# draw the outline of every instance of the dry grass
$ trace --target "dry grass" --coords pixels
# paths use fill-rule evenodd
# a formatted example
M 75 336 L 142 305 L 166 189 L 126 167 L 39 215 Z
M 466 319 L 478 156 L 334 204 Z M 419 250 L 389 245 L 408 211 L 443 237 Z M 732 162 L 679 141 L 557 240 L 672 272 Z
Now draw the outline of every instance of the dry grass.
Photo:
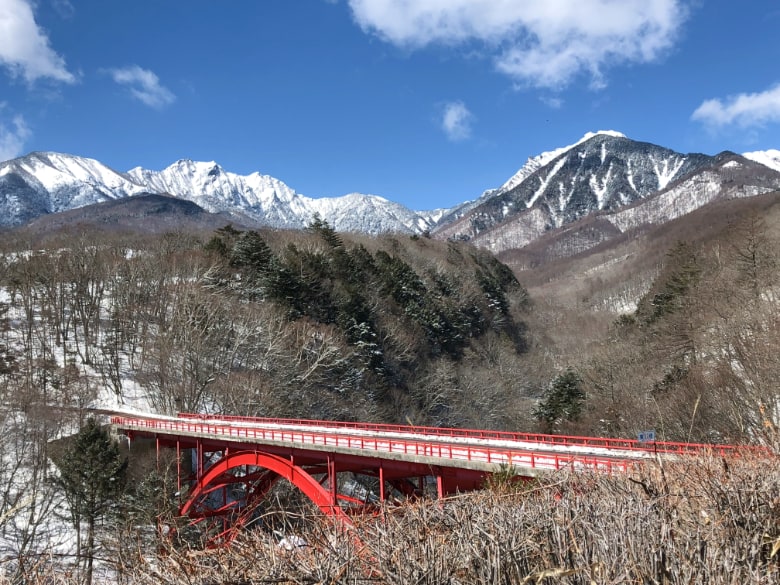
M 230 584 L 271 583 L 494 584 L 704 584 L 715 585 L 772 584 L 780 582 L 780 469 L 777 458 L 725 460 L 714 458 L 687 464 L 650 465 L 627 476 L 580 474 L 554 474 L 536 483 L 496 486 L 483 492 L 455 497 L 443 502 L 422 502 L 384 511 L 380 517 L 359 518 L 354 529 L 346 532 L 313 515 L 301 532 L 299 518 L 290 521 L 309 545 L 290 551 L 279 545 L 279 536 L 257 530 L 244 534 L 229 548 L 202 551 L 169 549 L 159 556 L 138 555 L 132 566 L 125 566 L 121 582 L 131 584 Z

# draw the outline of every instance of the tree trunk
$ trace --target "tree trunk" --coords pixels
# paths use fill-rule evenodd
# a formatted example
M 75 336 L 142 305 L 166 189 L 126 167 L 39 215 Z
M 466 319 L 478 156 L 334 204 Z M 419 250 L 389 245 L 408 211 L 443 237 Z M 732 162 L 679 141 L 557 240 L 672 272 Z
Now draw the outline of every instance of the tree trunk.
M 91 514 L 88 521 L 88 528 L 86 552 L 86 569 L 84 583 L 87 585 L 92 585 L 93 575 L 93 571 L 95 532 L 95 518 Z

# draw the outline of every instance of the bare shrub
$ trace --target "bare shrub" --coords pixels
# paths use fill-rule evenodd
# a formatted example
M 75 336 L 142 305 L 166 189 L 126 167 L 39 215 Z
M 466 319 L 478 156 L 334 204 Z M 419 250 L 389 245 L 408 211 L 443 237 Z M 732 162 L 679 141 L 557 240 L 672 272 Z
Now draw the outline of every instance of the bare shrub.
M 202 551 L 173 549 L 154 559 L 140 559 L 128 583 L 256 583 L 509 584 L 597 584 L 606 583 L 677 584 L 768 584 L 780 581 L 780 471 L 776 459 L 747 457 L 725 460 L 714 457 L 660 464 L 651 463 L 620 477 L 587 473 L 550 475 L 530 483 L 501 483 L 500 487 L 436 502 L 425 501 L 382 510 L 379 516 L 356 517 L 353 528 L 345 529 L 312 512 L 291 517 L 272 532 L 257 530 L 246 532 L 229 548 Z

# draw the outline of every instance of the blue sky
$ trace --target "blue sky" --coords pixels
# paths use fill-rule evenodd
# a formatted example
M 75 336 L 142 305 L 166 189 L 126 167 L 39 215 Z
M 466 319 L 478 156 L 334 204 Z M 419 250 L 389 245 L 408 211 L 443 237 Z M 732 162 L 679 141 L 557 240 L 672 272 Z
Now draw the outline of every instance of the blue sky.
M 379 195 L 419 210 L 454 205 L 506 181 L 530 156 L 575 142 L 588 131 L 609 129 L 684 152 L 750 151 L 780 148 L 780 3 L 776 0 L 327 0 L 133 0 L 0 0 L 0 160 L 39 149 L 92 157 L 122 172 L 136 166 L 159 170 L 182 158 L 219 162 L 228 171 L 245 174 L 257 171 L 277 177 L 304 195 L 317 197 L 359 192 Z

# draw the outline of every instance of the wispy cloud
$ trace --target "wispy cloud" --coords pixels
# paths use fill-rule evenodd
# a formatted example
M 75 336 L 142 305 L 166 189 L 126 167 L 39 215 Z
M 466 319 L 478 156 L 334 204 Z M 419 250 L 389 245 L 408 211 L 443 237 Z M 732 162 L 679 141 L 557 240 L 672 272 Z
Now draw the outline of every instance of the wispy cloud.
M 0 119 L 0 161 L 8 160 L 16 157 L 23 153 L 25 143 L 31 136 L 31 132 L 21 115 L 17 115 L 12 118 L 10 125 L 7 125 Z
M 555 96 L 540 96 L 540 101 L 547 106 L 552 109 L 559 109 L 563 106 L 564 102 L 562 98 Z
M 175 102 L 176 97 L 172 92 L 160 84 L 158 76 L 149 70 L 134 65 L 130 67 L 110 69 L 109 72 L 115 82 L 128 88 L 132 96 L 148 106 L 158 109 Z
M 36 23 L 31 4 L 26 0 L 1 0 L 0 5 L 0 64 L 10 71 L 13 77 L 21 76 L 28 84 L 43 78 L 66 83 L 74 83 L 77 79 L 66 67 L 65 60 L 50 47 L 49 39 Z
M 442 111 L 441 122 L 441 126 L 448 139 L 452 141 L 462 141 L 468 139 L 471 135 L 471 128 L 474 118 L 473 114 L 469 111 L 463 102 L 458 101 L 445 104 Z
M 70 0 L 51 0 L 51 4 L 54 9 L 62 18 L 67 19 L 72 18 L 75 14 L 75 8 Z
M 763 126 L 768 123 L 780 122 L 780 83 L 765 91 L 754 93 L 743 93 L 731 96 L 724 99 L 712 99 L 706 100 L 692 113 L 692 119 L 706 124 L 712 127 L 722 127 L 734 125 L 743 128 Z
M 349 0 L 354 19 L 364 31 L 373 33 L 390 43 L 409 49 L 417 49 L 433 44 L 456 45 L 477 41 L 493 59 L 496 68 L 510 77 L 520 86 L 559 89 L 569 84 L 579 75 L 588 75 L 592 87 L 601 87 L 606 83 L 604 72 L 608 67 L 622 63 L 646 63 L 660 59 L 674 44 L 688 13 L 684 0 L 549 0 L 533 2 L 520 2 L 516 0 Z

